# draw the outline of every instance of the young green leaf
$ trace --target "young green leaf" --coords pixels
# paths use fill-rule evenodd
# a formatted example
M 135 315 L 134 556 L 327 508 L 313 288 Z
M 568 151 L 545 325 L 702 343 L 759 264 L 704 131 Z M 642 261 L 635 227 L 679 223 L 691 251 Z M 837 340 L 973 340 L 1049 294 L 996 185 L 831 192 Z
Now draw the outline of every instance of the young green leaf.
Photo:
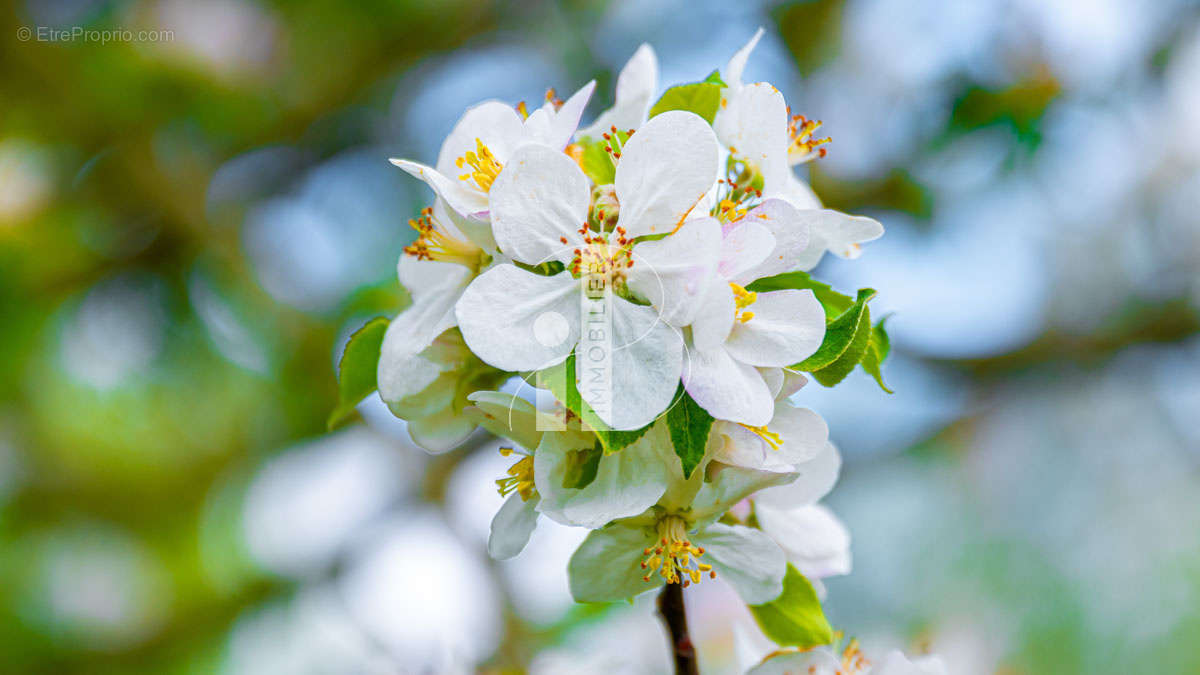
M 615 162 L 605 149 L 605 142 L 601 139 L 593 139 L 589 138 L 580 143 L 583 149 L 580 158 L 580 165 L 585 174 L 597 185 L 605 185 L 612 184 L 615 180 Z
M 765 635 L 780 646 L 790 646 L 806 649 L 833 642 L 833 630 L 824 614 L 814 589 L 809 581 L 793 566 L 789 564 L 783 582 L 783 591 L 779 597 L 768 603 L 749 606 L 750 611 Z
M 568 489 L 583 489 L 593 482 L 597 474 L 600 460 L 604 453 L 603 448 L 599 442 L 592 448 L 568 451 L 566 458 L 566 470 L 563 477 L 562 487 Z
M 719 70 L 714 70 L 702 81 L 705 83 L 715 84 L 723 88 L 727 87 L 727 85 L 721 78 Z
M 867 353 L 871 331 L 870 314 L 860 292 L 861 315 L 849 342 L 845 349 L 835 361 L 818 369 L 814 369 L 810 372 L 818 382 L 827 387 L 831 387 L 842 381 L 863 360 Z M 860 306 L 856 301 L 856 307 Z
M 578 390 L 575 372 L 575 356 L 572 352 L 564 362 L 542 371 L 538 379 L 538 386 L 548 388 L 559 401 L 569 410 L 574 413 L 596 433 L 606 453 L 614 453 L 628 446 L 643 436 L 652 425 L 647 425 L 637 430 L 613 430 L 602 420 L 582 398 Z
M 697 114 L 711 124 L 719 107 L 722 86 L 712 82 L 706 81 L 689 84 L 679 85 L 669 88 L 650 110 L 649 117 L 653 117 L 661 113 L 674 110 L 683 110 Z
M 890 340 L 884 326 L 887 316 L 872 327 L 866 352 L 863 357 L 861 363 L 863 370 L 873 377 L 882 390 L 888 393 L 894 392 L 884 383 L 880 367 L 890 351 Z
M 667 412 L 666 419 L 673 447 L 682 464 L 684 477 L 688 479 L 703 457 L 714 418 L 688 395 L 681 385 L 677 391 L 676 398 Z
M 815 372 L 832 365 L 844 356 L 854 343 L 865 322 L 867 334 L 870 330 L 869 315 L 866 304 L 875 294 L 874 289 L 860 289 L 857 298 L 852 305 L 828 324 L 823 342 L 815 353 L 793 368 L 801 370 Z M 865 350 L 866 338 L 862 338 L 862 349 Z M 857 358 L 861 359 L 861 351 Z
M 806 290 L 812 290 L 815 296 L 825 309 L 827 316 L 831 320 L 844 312 L 854 304 L 855 299 L 836 291 L 828 284 L 814 280 L 807 272 L 793 271 L 759 279 L 746 286 L 747 290 L 755 292 L 763 292 L 789 289 Z
M 339 364 L 338 383 L 339 401 L 327 420 L 327 427 L 330 431 L 345 422 L 354 412 L 356 405 L 377 388 L 377 368 L 383 338 L 389 324 L 389 319 L 378 317 L 369 321 L 352 335 L 345 348 Z

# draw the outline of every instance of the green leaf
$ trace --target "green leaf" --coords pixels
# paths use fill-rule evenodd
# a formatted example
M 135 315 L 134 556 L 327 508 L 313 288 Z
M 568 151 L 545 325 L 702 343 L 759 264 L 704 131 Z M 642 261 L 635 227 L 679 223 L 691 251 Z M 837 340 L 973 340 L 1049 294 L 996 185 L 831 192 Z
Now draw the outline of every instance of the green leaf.
M 389 323 L 389 319 L 378 317 L 369 321 L 352 335 L 345 348 L 339 364 L 338 384 L 339 401 L 327 420 L 327 428 L 331 430 L 339 426 L 354 414 L 355 406 L 367 396 L 377 389 L 377 368 L 382 342 Z
M 811 374 L 818 382 L 827 387 L 831 387 L 842 381 L 863 359 L 867 353 L 871 331 L 871 327 L 869 309 L 866 305 L 865 301 L 861 301 L 861 313 L 859 320 L 848 344 L 845 349 L 835 361 L 821 368 L 811 370 Z M 853 312 L 860 306 L 858 302 L 849 312 Z
M 727 87 L 727 85 L 721 78 L 719 70 L 714 70 L 702 81 L 705 83 L 715 84 L 723 88 Z
M 543 371 L 538 385 L 548 388 L 560 402 L 575 414 L 595 432 L 602 445 L 605 452 L 610 454 L 619 451 L 641 438 L 649 429 L 652 424 L 636 430 L 613 430 L 602 420 L 582 398 L 578 390 L 575 373 L 575 354 L 571 353 L 564 362 Z
M 566 453 L 566 470 L 563 477 L 562 487 L 568 489 L 583 489 L 593 482 L 597 474 L 600 460 L 604 453 L 602 445 L 598 441 L 593 448 L 587 449 L 571 450 Z
M 674 402 L 667 412 L 666 419 L 673 447 L 682 464 L 685 479 L 689 478 L 703 457 L 714 418 L 694 401 L 680 385 Z
M 805 649 L 832 643 L 834 637 L 832 628 L 824 614 L 814 589 L 809 580 L 789 563 L 783 582 L 783 591 L 779 597 L 767 603 L 748 607 L 765 635 L 780 646 L 790 646 Z
M 592 180 L 595 185 L 605 185 L 612 184 L 615 180 L 615 165 L 613 159 L 605 150 L 605 142 L 601 139 L 588 139 L 581 143 L 583 149 L 580 161 L 581 168 L 588 177 Z
M 719 107 L 722 86 L 709 81 L 680 85 L 669 88 L 654 105 L 648 114 L 651 118 L 661 113 L 674 110 L 683 110 L 697 114 L 711 124 Z
M 844 312 L 854 304 L 854 299 L 835 290 L 828 284 L 814 280 L 807 272 L 792 271 L 756 280 L 747 286 L 747 290 L 755 292 L 762 292 L 791 289 L 804 290 L 812 290 L 817 299 L 822 305 L 826 312 L 827 316 L 831 319 Z
M 858 296 L 853 304 L 828 324 L 823 342 L 816 352 L 793 368 L 814 372 L 833 365 L 849 350 L 860 333 L 870 334 L 869 314 L 866 305 L 876 292 L 872 289 L 860 289 Z M 865 350 L 867 337 L 863 337 L 861 349 Z M 865 323 L 866 329 L 862 331 Z
M 890 339 L 884 327 L 887 316 L 874 325 L 871 331 L 867 349 L 860 364 L 864 371 L 873 377 L 882 390 L 890 394 L 894 392 L 884 383 L 880 367 L 890 351 Z

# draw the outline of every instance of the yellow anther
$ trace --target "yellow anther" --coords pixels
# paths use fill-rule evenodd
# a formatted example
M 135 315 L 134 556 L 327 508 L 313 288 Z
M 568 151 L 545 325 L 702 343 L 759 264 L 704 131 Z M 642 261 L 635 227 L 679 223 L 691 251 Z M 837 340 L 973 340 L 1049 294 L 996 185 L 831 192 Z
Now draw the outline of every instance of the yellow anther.
M 739 220 L 747 214 L 748 210 L 745 206 L 741 206 L 742 202 L 738 202 L 728 199 L 724 199 L 719 202 L 717 217 L 720 222 L 729 223 Z
M 752 305 L 757 300 L 757 293 L 748 291 L 743 287 L 730 281 L 730 286 L 733 292 L 735 301 L 735 316 L 736 320 L 742 323 L 750 321 L 755 315 L 753 311 L 746 311 L 746 308 Z
M 740 423 L 739 425 L 758 436 L 774 450 L 778 450 L 784 443 L 783 439 L 775 432 L 770 431 L 765 425 L 761 426 L 752 426 Z
M 459 179 L 465 181 L 473 179 L 479 188 L 487 193 L 503 167 L 488 148 L 480 139 L 476 137 L 476 150 L 466 152 L 463 156 L 456 159 L 455 163 L 458 168 L 462 169 L 469 166 L 471 170 L 459 176 Z
M 521 497 L 522 501 L 529 501 L 536 493 L 536 487 L 534 481 L 534 469 L 533 456 L 525 456 L 510 467 L 507 472 L 508 476 L 497 480 L 498 490 L 502 496 L 506 496 L 515 491 Z M 504 456 L 512 455 L 512 448 L 501 448 L 500 453 Z
M 801 115 L 790 116 L 788 129 L 790 138 L 790 143 L 788 149 L 789 162 L 794 165 L 827 155 L 827 149 L 822 146 L 831 142 L 830 137 L 818 138 L 812 136 L 822 125 L 821 121 L 810 120 Z
M 870 663 L 862 653 L 857 639 L 851 639 L 842 654 L 841 663 L 838 671 L 838 675 L 854 675 L 865 672 L 869 668 Z
M 527 119 L 529 114 L 527 108 L 525 101 L 520 101 L 515 108 L 518 113 L 523 119 Z
M 656 529 L 658 543 L 643 550 L 644 559 L 641 563 L 641 568 L 647 571 L 642 580 L 649 582 L 657 572 L 668 583 L 682 583 L 685 587 L 693 583 L 699 583 L 705 574 L 714 579 L 716 574 L 711 565 L 698 561 L 704 553 L 703 548 L 695 546 L 688 540 L 685 522 L 677 516 L 667 516 L 658 522 Z
M 432 209 L 427 207 L 418 218 L 409 220 L 409 225 L 419 233 L 416 241 L 403 249 L 405 253 L 421 260 L 428 260 L 457 263 L 477 271 L 482 260 L 483 250 L 468 240 L 458 238 L 449 233 L 445 227 L 434 218 Z

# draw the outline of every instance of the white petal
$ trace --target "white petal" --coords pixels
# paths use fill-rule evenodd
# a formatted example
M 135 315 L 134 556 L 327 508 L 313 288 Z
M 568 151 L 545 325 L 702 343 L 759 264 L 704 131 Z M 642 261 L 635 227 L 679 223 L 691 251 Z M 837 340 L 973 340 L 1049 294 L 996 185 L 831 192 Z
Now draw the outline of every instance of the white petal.
M 522 398 L 507 393 L 495 391 L 475 391 L 466 396 L 479 412 L 477 422 L 488 431 L 498 436 L 511 439 L 527 451 L 532 452 L 541 442 L 542 432 L 538 428 L 538 412 L 531 403 Z
M 795 176 L 795 172 L 789 172 L 787 180 L 779 192 L 764 192 L 764 198 L 778 197 L 786 201 L 799 210 L 820 209 L 822 205 L 818 197 L 809 185 L 804 181 Z
M 796 473 L 782 473 L 731 466 L 722 466 L 711 479 L 701 485 L 693 500 L 692 511 L 695 518 L 702 523 L 710 519 L 716 519 L 731 507 L 755 492 L 776 486 L 785 485 L 796 479 Z
M 498 101 L 488 101 L 468 109 L 456 124 L 441 146 L 436 167 L 443 175 L 455 177 L 463 172 L 456 165 L 456 160 L 469 152 L 476 152 L 477 140 L 482 142 L 501 163 L 505 162 L 523 138 L 523 122 L 513 107 Z
M 435 220 L 443 224 L 448 224 L 458 231 L 469 241 L 490 254 L 494 254 L 496 250 L 496 245 L 492 230 L 490 214 L 480 213 L 465 216 L 452 209 L 442 199 L 437 199 L 433 206 L 433 216 Z
M 790 397 L 807 384 L 808 378 L 802 372 L 789 369 L 790 368 L 783 368 L 784 383 L 780 390 L 775 397 L 780 399 Z
M 664 580 L 658 575 L 652 576 L 650 581 L 643 581 L 645 571 L 640 568 L 644 548 L 654 542 L 645 529 L 613 525 L 603 529 L 592 531 L 572 556 L 568 564 L 569 584 L 572 596 L 578 602 L 606 602 L 626 599 L 661 586 Z
M 549 124 L 544 132 L 530 139 L 544 144 L 553 149 L 561 152 L 575 133 L 584 110 L 595 88 L 595 81 L 593 80 L 573 94 L 558 110 L 553 112 L 549 118 Z
M 445 281 L 452 282 L 436 288 L 427 287 L 422 294 L 415 298 L 413 304 L 399 315 L 389 324 L 382 344 L 377 370 L 378 389 L 383 401 L 395 401 L 417 393 L 426 387 L 440 371 L 419 356 L 442 333 L 456 324 L 454 306 L 463 290 L 464 275 L 456 278 L 447 277 Z M 466 272 L 466 268 L 454 264 L 436 263 L 459 268 Z
M 786 187 L 791 171 L 787 158 L 789 139 L 787 125 L 787 106 L 781 93 L 772 85 L 765 83 L 756 83 L 745 87 L 729 99 L 726 106 L 714 121 L 714 129 L 718 137 L 736 157 L 756 167 L 763 176 L 763 193 L 771 194 Z
M 673 231 L 693 209 L 716 181 L 718 169 L 718 144 L 711 127 L 701 118 L 693 113 L 682 111 L 669 111 L 656 116 L 643 125 L 623 147 L 615 176 L 615 191 L 621 207 L 618 222 L 631 238 L 649 234 L 663 234 Z
M 826 241 L 829 251 L 840 257 L 852 259 L 862 254 L 858 244 L 876 239 L 883 235 L 885 229 L 878 221 L 864 216 L 852 216 L 828 209 L 821 209 L 803 214 L 810 219 L 810 226 L 815 230 L 819 230 Z
M 783 591 L 783 578 L 786 572 L 786 561 L 783 551 L 767 536 L 761 531 L 742 526 L 732 526 L 716 523 L 703 529 L 692 537 L 694 543 L 706 550 L 702 559 L 712 565 L 718 577 L 730 584 L 747 604 L 761 604 L 776 599 Z
M 815 352 L 822 342 L 825 332 L 825 312 L 810 290 L 788 289 L 761 293 L 749 308 L 755 315 L 748 321 L 735 323 L 724 346 L 731 356 L 741 362 L 758 366 L 786 366 L 797 363 Z
M 601 456 L 594 480 L 582 489 L 564 488 L 563 483 L 573 451 L 590 450 L 595 437 L 554 433 L 544 435 L 542 443 L 534 454 L 534 478 L 541 498 L 540 511 L 554 520 L 567 525 L 596 529 L 616 519 L 640 514 L 658 501 L 667 488 L 666 468 L 655 447 L 670 443 L 662 425 L 658 425 L 636 442 L 618 452 Z
M 775 236 L 764 226 L 751 217 L 756 209 L 745 217 L 725 227 L 725 234 L 721 243 L 721 256 L 718 268 L 720 274 L 724 279 L 745 285 L 759 276 L 747 277 L 746 272 L 761 267 L 777 247 Z
M 509 371 L 537 370 L 551 366 L 565 359 L 578 341 L 580 332 L 579 285 L 566 271 L 550 277 L 530 273 L 507 263 L 490 269 L 470 284 L 456 305 L 456 314 L 465 342 L 479 358 L 495 367 Z
M 759 42 L 764 33 L 764 29 L 760 27 L 748 42 L 731 57 L 726 66 L 721 72 L 722 80 L 732 87 L 740 87 L 745 66 L 751 53 Z
M 721 421 L 714 428 L 714 433 L 718 434 L 723 441 L 713 454 L 712 460 L 733 466 L 779 473 L 790 473 L 795 471 L 795 464 L 787 462 L 782 454 L 764 441 L 762 437 L 750 430 L 738 424 Z
M 810 226 L 803 218 L 800 211 L 782 199 L 769 199 L 751 211 L 737 223 L 755 223 L 772 234 L 773 248 L 760 259 L 760 263 L 752 267 L 743 269 L 736 274 L 728 275 L 731 280 L 742 285 L 747 285 L 757 279 L 789 271 L 797 268 L 797 261 L 808 246 L 810 238 Z
M 774 652 L 766 657 L 762 662 L 747 671 L 746 675 L 838 675 L 841 668 L 841 660 L 825 647 L 806 651 L 788 651 Z
M 428 184 L 449 207 L 465 217 L 488 210 L 487 195 L 476 187 L 474 182 L 468 183 L 440 172 L 426 165 L 402 159 L 389 159 L 391 163 Z
M 715 418 L 739 422 L 753 426 L 766 425 L 770 420 L 774 400 L 762 376 L 754 367 L 737 361 L 724 349 L 701 350 L 692 348 L 685 355 L 682 378 L 686 390 L 695 401 Z
M 680 230 L 662 239 L 638 244 L 633 249 L 633 266 L 628 269 L 627 276 L 629 287 L 652 303 L 659 311 L 660 319 L 673 326 L 681 327 L 692 323 L 713 278 L 718 258 L 723 249 L 720 223 L 710 216 L 686 221 Z
M 625 65 L 618 76 L 615 93 L 614 106 L 600 115 L 592 125 L 578 132 L 578 136 L 598 138 L 614 126 L 621 130 L 636 129 L 644 123 L 657 88 L 658 72 L 658 64 L 655 52 L 648 44 L 642 44 Z
M 683 355 L 682 340 L 677 331 L 659 320 L 655 310 L 617 298 L 612 305 L 611 392 L 602 386 L 587 386 L 588 369 L 598 366 L 602 362 L 582 354 L 576 364 L 577 377 L 582 398 L 589 403 L 601 419 L 613 429 L 624 430 L 638 429 L 652 422 L 664 412 L 673 399 L 680 379 Z M 607 354 L 599 354 L 599 359 L 609 358 Z
M 759 371 L 767 385 L 773 397 L 779 400 L 781 391 L 785 382 L 784 369 L 780 368 L 758 368 Z
M 409 420 L 408 429 L 410 435 L 416 444 L 430 453 L 439 454 L 453 449 L 465 440 L 475 429 L 474 421 L 468 417 L 456 412 L 452 407 L 448 407 L 438 414 Z
M 419 259 L 414 256 L 403 254 L 399 259 L 397 266 L 397 275 L 401 285 L 408 291 L 414 302 L 418 302 L 428 295 L 439 294 L 452 294 L 456 295 L 464 289 L 471 278 L 471 270 L 465 266 L 455 263 Z
M 819 505 L 805 506 L 783 510 L 756 502 L 755 513 L 760 526 L 784 551 L 788 558 L 806 577 L 817 578 L 848 574 L 851 570 L 850 535 L 843 523 L 826 507 Z
M 710 285 L 709 290 L 692 324 L 692 337 L 695 348 L 704 351 L 722 348 L 732 329 L 736 312 L 735 298 L 728 284 L 718 282 Z
M 786 400 L 776 401 L 774 415 L 767 427 L 784 441 L 776 451 L 782 461 L 791 464 L 800 464 L 812 460 L 822 453 L 828 441 L 828 428 L 824 420 L 816 413 L 809 409 L 796 407 Z
M 878 667 L 872 670 L 872 675 L 946 675 L 947 671 L 945 664 L 939 657 L 933 656 L 919 658 L 911 661 L 897 650 L 892 650 L 885 657 Z
M 798 478 L 790 484 L 764 490 L 755 495 L 755 501 L 777 508 L 791 508 L 815 503 L 831 491 L 837 480 L 841 465 L 841 458 L 835 446 L 827 441 L 821 451 L 812 459 L 799 465 L 795 469 L 799 474 Z
M 492 520 L 488 546 L 489 555 L 495 559 L 508 559 L 516 556 L 523 550 L 536 526 L 538 514 L 536 508 L 538 501 L 535 497 L 527 501 L 522 500 L 518 493 L 509 496 Z
M 489 191 L 494 236 L 501 251 L 519 261 L 534 265 L 551 260 L 569 262 L 573 255 L 573 249 L 583 244 L 578 229 L 586 222 L 590 199 L 589 181 L 575 162 L 564 153 L 539 145 L 527 145 L 516 151 Z

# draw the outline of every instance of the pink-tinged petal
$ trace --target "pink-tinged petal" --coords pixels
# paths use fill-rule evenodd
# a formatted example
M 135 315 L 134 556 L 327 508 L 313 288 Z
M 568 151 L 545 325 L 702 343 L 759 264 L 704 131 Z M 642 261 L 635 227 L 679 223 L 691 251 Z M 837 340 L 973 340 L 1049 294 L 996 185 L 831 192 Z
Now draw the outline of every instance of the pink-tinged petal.
M 627 269 L 627 280 L 630 288 L 648 300 L 659 312 L 660 318 L 669 325 L 680 327 L 691 324 L 701 307 L 701 300 L 706 297 L 710 284 L 714 282 L 714 274 L 719 256 L 723 250 L 720 224 L 710 217 L 687 220 L 679 231 L 662 239 L 638 244 L 633 250 L 633 266 Z
M 614 429 L 624 430 L 638 429 L 655 420 L 667 409 L 677 390 L 682 368 L 682 340 L 677 331 L 661 321 L 653 309 L 616 298 L 612 305 L 612 335 L 611 350 L 594 351 L 577 355 L 576 372 L 580 393 L 603 421 Z M 611 359 L 611 387 L 604 386 L 603 380 L 594 376 L 603 365 L 603 359 Z
M 488 206 L 486 194 L 474 187 L 474 182 L 468 184 L 461 180 L 446 175 L 426 165 L 406 160 L 390 159 L 391 163 L 424 182 L 434 190 L 438 197 L 445 201 L 447 205 L 461 216 L 469 217 L 473 214 L 487 210 Z
M 518 150 L 498 176 L 490 191 L 490 201 L 494 235 L 499 249 L 514 259 L 532 265 L 552 260 L 570 263 L 575 249 L 583 245 L 579 230 L 586 221 L 590 200 L 589 180 L 567 154 L 539 145 L 527 145 Z
M 768 254 L 764 255 L 759 263 L 741 270 L 728 278 L 745 286 L 757 279 L 766 277 L 796 269 L 796 263 L 809 244 L 810 236 L 810 226 L 797 209 L 781 199 L 769 199 L 750 211 L 736 223 L 753 223 L 769 231 L 773 238 L 773 247 Z
M 759 277 L 753 277 L 746 281 L 747 272 L 758 268 L 771 256 L 776 247 L 776 238 L 765 226 L 757 222 L 757 218 L 751 219 L 751 213 L 744 218 L 725 226 L 726 233 L 721 245 L 721 257 L 718 269 L 722 278 L 744 285 Z
M 667 234 L 678 228 L 716 181 L 718 170 L 718 143 L 711 127 L 701 118 L 693 113 L 682 111 L 669 111 L 657 115 L 640 128 L 623 146 L 615 177 L 615 191 L 621 207 L 618 223 L 631 238 L 651 234 Z
M 782 548 L 787 557 L 806 577 L 819 578 L 847 574 L 851 571 L 850 534 L 844 524 L 827 508 L 821 505 L 805 506 L 788 509 L 779 509 L 763 504 L 757 504 L 756 513 L 761 529 Z
M 721 348 L 732 330 L 736 309 L 735 300 L 731 289 L 727 283 L 717 281 L 711 285 L 691 326 L 693 343 L 698 350 L 705 351 Z
M 502 370 L 513 371 L 539 370 L 559 363 L 571 352 L 580 335 L 580 314 L 579 283 L 566 272 L 547 277 L 528 272 L 507 263 L 490 269 L 472 282 L 457 303 L 455 313 L 464 339 L 472 351 L 484 361 Z
M 726 350 L 736 359 L 747 364 L 766 367 L 783 367 L 797 363 L 815 352 L 823 340 L 825 331 L 825 312 L 810 290 L 789 290 L 758 293 L 755 302 L 746 308 L 754 316 L 749 320 L 736 322 L 725 344 Z
M 692 348 L 685 353 L 682 376 L 685 389 L 692 398 L 715 418 L 756 426 L 766 425 L 770 420 L 773 410 L 773 399 L 770 391 L 760 373 L 752 366 L 736 361 L 724 349 L 702 350 Z
M 839 476 L 841 465 L 841 457 L 835 446 L 827 441 L 819 453 L 811 459 L 796 466 L 799 477 L 791 484 L 774 487 L 761 491 L 755 495 L 756 502 L 782 509 L 805 505 L 815 504 L 832 490 Z

